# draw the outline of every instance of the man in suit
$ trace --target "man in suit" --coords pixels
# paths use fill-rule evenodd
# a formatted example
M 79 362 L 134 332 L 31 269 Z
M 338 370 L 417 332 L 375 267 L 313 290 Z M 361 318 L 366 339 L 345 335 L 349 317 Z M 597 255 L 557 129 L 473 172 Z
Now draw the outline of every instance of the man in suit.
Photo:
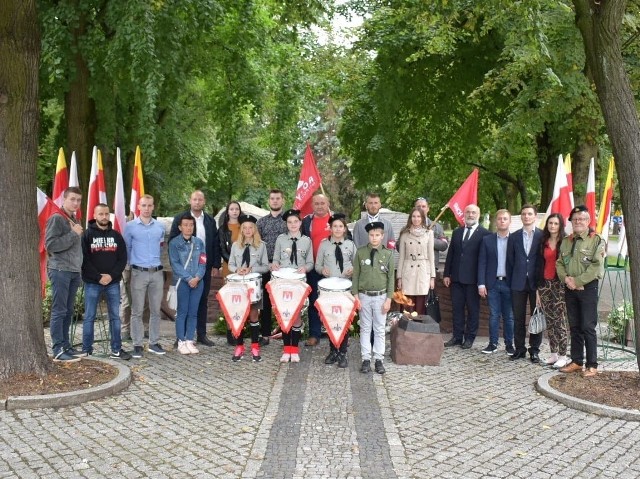
M 478 255 L 484 236 L 491 233 L 479 224 L 480 210 L 477 206 L 472 204 L 467 206 L 464 211 L 464 217 L 465 225 L 454 230 L 445 263 L 443 283 L 447 287 L 451 287 L 451 294 L 453 314 L 453 337 L 444 345 L 448 347 L 459 345 L 464 349 L 470 349 L 475 339 L 479 324 L 480 299 L 477 288 L 478 272 Z
M 521 209 L 521 216 L 523 227 L 509 236 L 507 247 L 507 281 L 511 289 L 514 317 L 515 352 L 510 359 L 515 360 L 525 358 L 527 350 L 525 346 L 526 332 L 526 307 L 528 299 L 531 315 L 536 306 L 536 268 L 540 253 L 540 246 L 542 239 L 542 231 L 535 226 L 537 218 L 537 208 L 530 204 L 524 204 Z M 539 350 L 542 340 L 542 334 L 529 334 L 529 355 L 532 363 L 540 363 Z
M 503 321 L 503 331 L 506 353 L 510 356 L 514 355 L 513 340 L 513 317 L 511 292 L 506 280 L 506 266 L 507 246 L 509 235 L 509 227 L 511 223 L 511 215 L 507 209 L 501 209 L 496 212 L 496 233 L 485 236 L 479 251 L 478 266 L 478 292 L 481 298 L 487 298 L 490 310 L 489 325 L 490 340 L 488 346 L 481 353 L 491 354 L 497 351 L 501 316 Z
M 207 261 L 205 274 L 203 278 L 203 291 L 198 308 L 197 329 L 197 343 L 207 346 L 212 346 L 215 344 L 206 336 L 206 329 L 208 309 L 208 297 L 211 287 L 211 279 L 212 271 L 215 276 L 220 275 L 219 270 L 221 263 L 221 257 L 218 236 L 218 232 L 215 219 L 209 214 L 204 211 L 206 202 L 205 197 L 202 191 L 196 190 L 190 195 L 190 209 L 175 216 L 170 230 L 169 241 L 180 234 L 178 227 L 182 216 L 186 213 L 191 214 L 196 220 L 196 225 L 195 236 L 199 238 L 204 242 L 206 249 Z

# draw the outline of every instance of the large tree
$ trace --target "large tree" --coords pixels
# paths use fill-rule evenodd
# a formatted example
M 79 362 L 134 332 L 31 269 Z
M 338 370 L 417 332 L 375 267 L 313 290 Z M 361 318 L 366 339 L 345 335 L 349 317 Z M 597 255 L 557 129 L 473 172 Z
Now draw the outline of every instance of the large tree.
M 45 373 L 48 365 L 41 319 L 38 260 L 37 252 L 39 235 L 36 216 L 36 167 L 39 117 L 38 94 L 38 73 L 40 46 L 35 0 L 5 0 L 0 3 L 0 101 L 0 216 L 4 220 L 0 235 L 0 250 L 4 254 L 0 263 L 0 319 L 2 333 L 0 337 L 0 380 L 14 374 L 30 372 Z
M 628 2 L 624 0 L 611 1 L 599 0 L 574 0 L 576 16 L 576 23 L 582 35 L 586 54 L 587 69 L 595 84 L 616 163 L 629 246 L 629 253 L 632 264 L 640 259 L 637 254 L 640 249 L 640 222 L 638 217 L 640 209 L 640 190 L 637 181 L 640 176 L 640 124 L 635 100 L 622 54 L 622 30 Z M 640 312 L 640 268 L 634 266 L 630 271 L 634 311 Z M 635 313 L 635 333 L 636 357 L 640 368 L 640 314 Z

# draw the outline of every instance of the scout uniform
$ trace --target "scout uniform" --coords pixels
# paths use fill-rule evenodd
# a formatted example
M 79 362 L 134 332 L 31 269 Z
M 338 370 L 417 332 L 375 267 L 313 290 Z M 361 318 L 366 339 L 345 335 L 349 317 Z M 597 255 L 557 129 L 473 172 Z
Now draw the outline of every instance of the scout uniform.
M 572 290 L 565 286 L 565 300 L 570 329 L 571 341 L 571 358 L 574 364 L 561 369 L 564 372 L 576 372 L 582 369 L 586 348 L 586 368 L 597 370 L 597 339 L 596 335 L 598 290 L 598 280 L 602 278 L 604 274 L 605 242 L 600 235 L 588 230 L 580 234 L 574 233 L 565 238 L 561 243 L 559 256 L 556 265 L 558 276 L 561 282 L 565 283 L 566 277 L 572 277 L 578 289 Z M 576 213 L 589 212 L 585 206 L 577 206 L 572 211 L 570 218 Z
M 387 299 L 392 297 L 394 290 L 394 265 L 393 252 L 382 245 L 377 248 L 373 248 L 370 243 L 357 250 L 353 263 L 354 268 L 352 280 L 352 294 L 358 296 L 361 304 L 359 315 L 361 351 L 363 363 L 361 372 L 369 372 L 372 353 L 370 337 L 372 328 L 374 333 L 373 358 L 376 363 L 376 371 L 380 373 L 384 372 L 382 365 L 385 348 L 385 332 L 386 314 L 382 311 L 383 305 Z M 373 222 L 365 226 L 367 232 L 373 229 L 383 229 L 384 225 L 380 222 Z

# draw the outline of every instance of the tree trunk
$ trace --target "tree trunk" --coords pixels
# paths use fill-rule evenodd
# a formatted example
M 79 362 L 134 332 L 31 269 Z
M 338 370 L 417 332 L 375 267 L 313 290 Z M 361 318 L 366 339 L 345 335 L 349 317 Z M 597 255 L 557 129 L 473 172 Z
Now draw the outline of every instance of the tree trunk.
M 0 265 L 0 317 L 2 332 L 0 336 L 0 380 L 19 373 L 35 372 L 44 375 L 48 366 L 42 323 L 38 253 L 38 237 L 36 194 L 36 166 L 39 124 L 38 86 L 40 43 L 35 0 L 3 0 L 0 5 L 0 213 L 3 223 L 0 233 L 0 250 L 2 254 Z
M 640 222 L 638 216 L 640 209 L 640 189 L 637 184 L 637 180 L 640 176 L 640 124 L 633 95 L 621 53 L 621 28 L 627 2 L 623 0 L 613 1 L 574 0 L 576 11 L 576 22 L 583 38 L 589 70 L 593 77 L 609 137 L 611 142 L 620 184 L 622 206 L 625 214 L 631 264 L 635 264 L 636 255 L 640 247 Z M 634 312 L 640 312 L 640 267 L 632 267 L 630 273 Z M 634 321 L 637 361 L 640 368 L 640 314 L 636 313 Z
M 90 71 L 86 60 L 83 56 L 81 47 L 82 37 L 86 32 L 87 23 L 83 13 L 79 19 L 77 28 L 72 28 L 71 33 L 73 40 L 75 69 L 69 73 L 72 77 L 69 83 L 69 90 L 65 93 L 64 104 L 64 116 L 66 121 L 67 137 L 67 150 L 76 152 L 79 182 L 85 198 L 88 187 L 89 176 L 91 168 L 92 150 L 95 143 L 95 135 L 97 128 L 95 101 L 90 97 L 89 89 L 90 81 Z M 75 1 L 76 8 L 80 8 Z
M 539 209 L 541 211 L 545 211 L 550 203 L 552 198 L 557 166 L 558 156 L 557 152 L 553 151 L 550 141 L 547 128 L 536 137 L 536 142 L 538 161 L 538 175 L 541 185 L 541 195 Z
M 592 157 L 597 166 L 598 152 L 598 146 L 592 142 L 586 142 L 582 141 L 571 155 L 572 161 L 572 173 L 573 183 L 574 201 L 576 205 L 584 204 L 590 161 Z

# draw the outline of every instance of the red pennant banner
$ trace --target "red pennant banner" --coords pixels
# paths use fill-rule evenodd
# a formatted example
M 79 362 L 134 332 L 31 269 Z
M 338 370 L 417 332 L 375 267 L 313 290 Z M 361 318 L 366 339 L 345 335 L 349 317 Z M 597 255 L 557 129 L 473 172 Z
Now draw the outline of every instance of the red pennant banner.
M 219 302 L 228 325 L 234 337 L 238 338 L 249 315 L 251 305 L 249 289 L 246 283 L 227 283 L 215 294 Z
M 322 291 L 315 303 L 320 315 L 321 320 L 325 327 L 328 336 L 333 345 L 338 349 L 348 331 L 356 312 L 359 301 L 351 293 L 342 291 Z
M 464 224 L 464 209 L 471 204 L 477 204 L 478 178 L 478 169 L 474 169 L 473 171 L 457 191 L 446 204 L 454 214 L 460 226 Z
M 311 291 L 311 287 L 302 281 L 282 279 L 273 279 L 267 283 L 266 288 L 269 294 L 274 312 L 281 329 L 284 333 L 288 333 L 301 312 L 304 303 Z
M 299 181 L 297 186 L 293 208 L 300 210 L 303 216 L 312 212 L 312 197 L 314 192 L 319 188 L 322 181 L 318 170 L 316 164 L 310 145 L 308 143 L 303 163 L 300 174 Z

